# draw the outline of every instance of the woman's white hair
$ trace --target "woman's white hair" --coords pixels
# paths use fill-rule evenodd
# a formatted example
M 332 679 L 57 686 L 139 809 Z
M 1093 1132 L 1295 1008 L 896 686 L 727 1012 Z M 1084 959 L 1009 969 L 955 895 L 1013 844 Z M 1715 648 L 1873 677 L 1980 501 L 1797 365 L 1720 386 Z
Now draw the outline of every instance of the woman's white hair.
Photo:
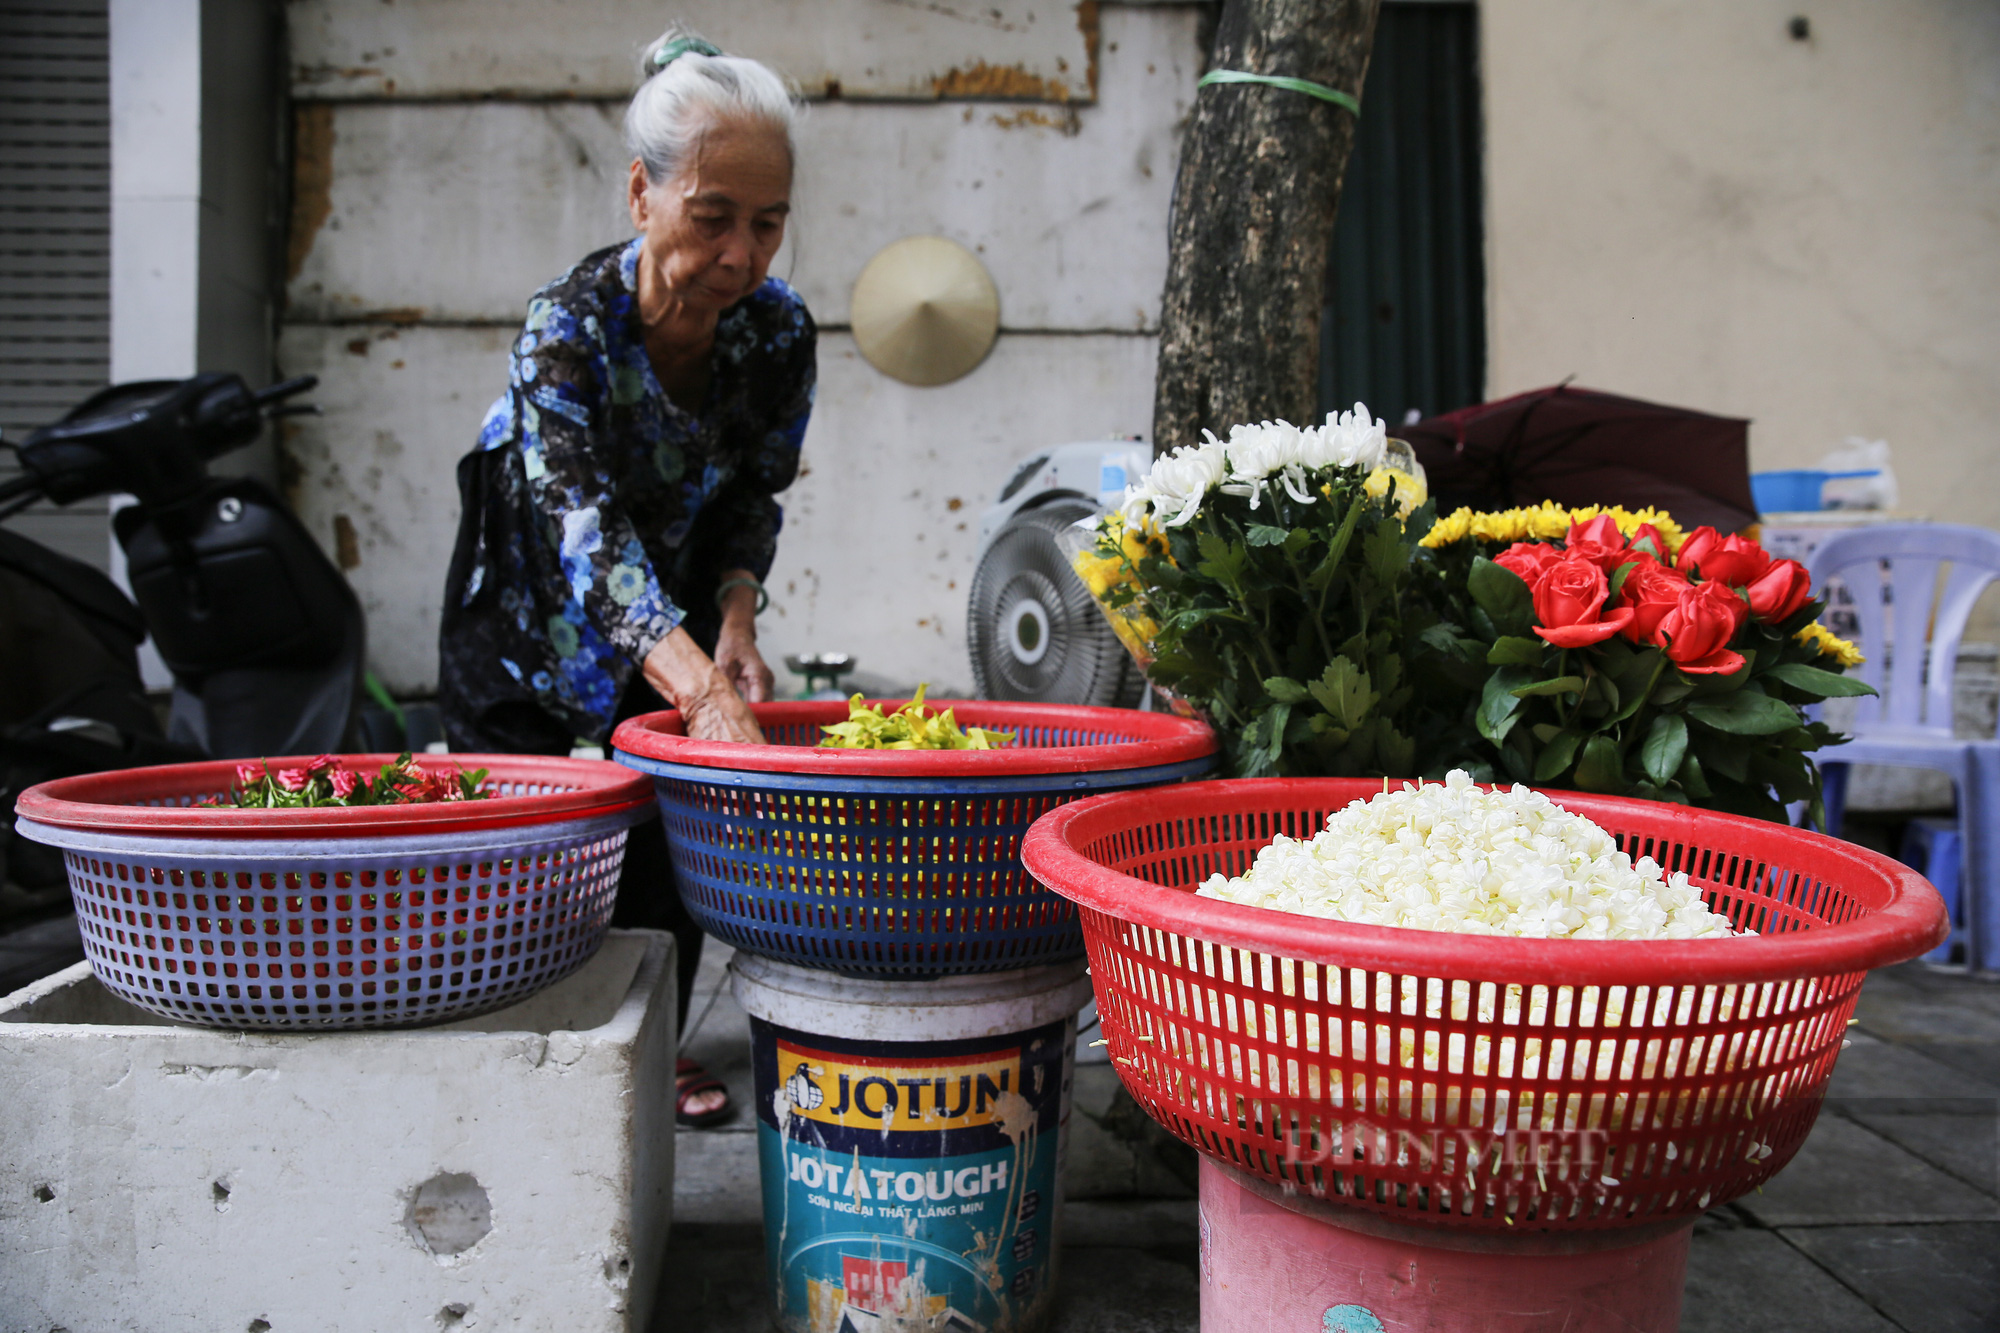
M 649 181 L 657 183 L 675 178 L 689 162 L 704 128 L 717 119 L 747 119 L 768 125 L 783 134 L 789 154 L 794 152 L 792 134 L 800 109 L 783 79 L 765 64 L 748 58 L 723 54 L 678 23 L 647 48 L 642 67 L 645 78 L 629 104 L 624 121 L 627 149 L 644 165 Z

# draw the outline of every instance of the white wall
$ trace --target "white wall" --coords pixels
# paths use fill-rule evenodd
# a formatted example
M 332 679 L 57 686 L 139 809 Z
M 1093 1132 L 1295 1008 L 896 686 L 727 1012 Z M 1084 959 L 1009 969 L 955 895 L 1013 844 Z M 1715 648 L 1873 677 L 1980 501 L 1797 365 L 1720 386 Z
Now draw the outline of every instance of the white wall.
M 901 24 L 879 49 L 838 49 L 794 77 L 853 88 L 870 79 L 910 100 L 816 101 L 804 124 L 792 239 L 773 269 L 798 285 L 821 324 L 820 391 L 801 480 L 784 497 L 787 519 L 762 630 L 766 652 L 850 651 L 879 676 L 969 686 L 963 621 L 977 514 L 1017 457 L 1052 442 L 1149 430 L 1157 318 L 1175 154 L 1197 71 L 1196 10 L 1181 5 L 1102 6 L 1093 61 L 1079 4 L 996 3 L 965 12 L 998 17 L 973 25 L 932 4 L 914 29 L 888 0 L 841 0 L 839 8 Z M 532 291 L 593 248 L 625 237 L 618 100 L 569 95 L 570 73 L 604 83 L 603 50 L 623 61 L 660 21 L 653 5 L 493 6 L 475 29 L 449 20 L 456 3 L 385 8 L 369 0 L 310 0 L 293 6 L 294 85 L 315 149 L 332 155 L 323 188 L 309 179 L 296 217 L 306 220 L 279 351 L 285 373 L 320 373 L 325 417 L 288 426 L 301 515 L 332 551 L 338 523 L 354 531 L 352 579 L 370 618 L 371 663 L 393 690 L 422 691 L 435 682 L 437 605 L 458 514 L 452 469 L 505 380 L 505 348 Z M 868 257 L 901 235 L 950 235 L 979 253 L 1000 287 L 1003 333 L 991 357 L 961 382 L 926 390 L 887 380 L 858 357 L 844 329 L 848 291 Z M 741 0 L 697 18 L 733 49 L 757 56 L 806 50 L 818 30 L 780 0 Z M 938 71 L 981 61 L 966 32 L 996 44 L 985 63 L 1063 82 L 1038 101 L 939 100 Z M 541 101 L 461 97 L 482 68 L 502 83 L 546 74 Z M 537 59 L 517 67 L 504 53 L 529 49 Z M 372 68 L 350 80 L 328 70 Z
M 1848 434 L 1891 441 L 1907 509 L 1939 519 L 2000 526 L 2000 308 L 2000 7 L 1987 0 L 1829 0 L 1803 7 L 1790 0 L 1513 0 L 1482 6 L 1489 216 L 1489 397 L 1576 377 L 1589 386 L 1750 418 L 1753 468 L 1808 467 Z M 1786 27 L 1795 13 L 1808 16 L 1810 39 L 1794 41 Z

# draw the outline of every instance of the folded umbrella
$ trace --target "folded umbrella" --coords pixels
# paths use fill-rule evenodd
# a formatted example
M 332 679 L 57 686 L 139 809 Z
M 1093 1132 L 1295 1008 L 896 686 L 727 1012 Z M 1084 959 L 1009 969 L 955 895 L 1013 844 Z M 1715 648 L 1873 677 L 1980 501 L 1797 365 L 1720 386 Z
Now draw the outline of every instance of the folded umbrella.
M 1598 505 L 1664 509 L 1686 529 L 1707 523 L 1726 533 L 1742 530 L 1759 519 L 1749 482 L 1748 422 L 1561 384 L 1425 419 L 1396 432 L 1413 446 L 1442 514 L 1464 506 L 1487 511 L 1553 501 L 1568 508 Z

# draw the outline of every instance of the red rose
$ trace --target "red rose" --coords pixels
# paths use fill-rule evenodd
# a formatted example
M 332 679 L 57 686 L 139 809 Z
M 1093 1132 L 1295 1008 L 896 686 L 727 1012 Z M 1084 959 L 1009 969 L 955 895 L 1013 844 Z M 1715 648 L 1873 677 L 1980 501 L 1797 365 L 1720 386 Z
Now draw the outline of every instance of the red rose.
M 296 793 L 304 791 L 308 784 L 310 776 L 306 769 L 299 768 L 291 768 L 278 771 L 276 778 L 278 785 L 286 791 Z
M 1639 558 L 1621 588 L 1617 604 L 1634 610 L 1633 620 L 1620 632 L 1634 643 L 1649 642 L 1663 617 L 1673 609 L 1690 585 L 1684 575 L 1638 552 L 1633 552 Z
M 1609 585 L 1603 570 L 1587 556 L 1572 553 L 1547 567 L 1532 586 L 1534 609 L 1542 624 L 1534 629 L 1536 634 L 1560 648 L 1577 648 L 1600 642 L 1617 632 L 1634 617 L 1630 608 L 1615 609 L 1608 617 L 1603 613 Z
M 1703 525 L 1687 538 L 1676 558 L 1676 567 L 1684 573 L 1736 587 L 1746 586 L 1764 573 L 1771 563 L 1771 557 L 1761 546 L 1738 535 L 1720 536 L 1714 528 Z
M 1811 599 L 1811 577 L 1807 569 L 1796 560 L 1775 561 L 1746 588 L 1750 612 L 1761 621 L 1772 623 L 1780 622 L 1794 614 Z
M 1517 542 L 1494 558 L 1494 563 L 1513 572 L 1532 588 L 1545 570 L 1563 559 L 1563 553 L 1551 545 L 1544 543 Z
M 1687 586 L 1675 606 L 1660 619 L 1652 639 L 1683 672 L 1702 674 L 1730 674 L 1743 667 L 1746 659 L 1726 647 L 1746 620 L 1748 609 L 1740 596 L 1721 581 L 1707 581 Z
M 358 779 L 354 772 L 347 770 L 337 770 L 332 773 L 330 778 L 333 794 L 338 798 L 345 800 L 353 795 L 358 785 Z
M 1670 560 L 1669 545 L 1665 538 L 1655 526 L 1649 523 L 1639 525 L 1630 536 L 1627 548 L 1634 553 L 1651 553 L 1658 561 L 1666 562 Z M 1650 551 L 1646 550 L 1650 543 Z
M 1572 524 L 1566 539 L 1567 554 L 1584 556 L 1608 574 L 1629 559 L 1626 540 L 1611 516 L 1601 515 L 1582 524 Z

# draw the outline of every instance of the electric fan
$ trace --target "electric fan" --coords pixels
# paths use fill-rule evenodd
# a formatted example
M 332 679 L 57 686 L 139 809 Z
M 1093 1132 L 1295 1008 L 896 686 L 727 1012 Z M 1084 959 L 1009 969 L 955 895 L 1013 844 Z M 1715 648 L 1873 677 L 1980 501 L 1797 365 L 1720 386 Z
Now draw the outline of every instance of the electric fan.
M 1150 450 L 1125 441 L 1070 444 L 1034 455 L 1016 466 L 995 504 L 981 516 L 982 545 L 969 597 L 968 635 L 971 664 L 979 696 L 992 699 L 1137 707 L 1144 692 L 1144 679 L 1071 566 L 1058 538 L 1063 530 L 1118 503 L 1128 479 L 1150 467 Z

